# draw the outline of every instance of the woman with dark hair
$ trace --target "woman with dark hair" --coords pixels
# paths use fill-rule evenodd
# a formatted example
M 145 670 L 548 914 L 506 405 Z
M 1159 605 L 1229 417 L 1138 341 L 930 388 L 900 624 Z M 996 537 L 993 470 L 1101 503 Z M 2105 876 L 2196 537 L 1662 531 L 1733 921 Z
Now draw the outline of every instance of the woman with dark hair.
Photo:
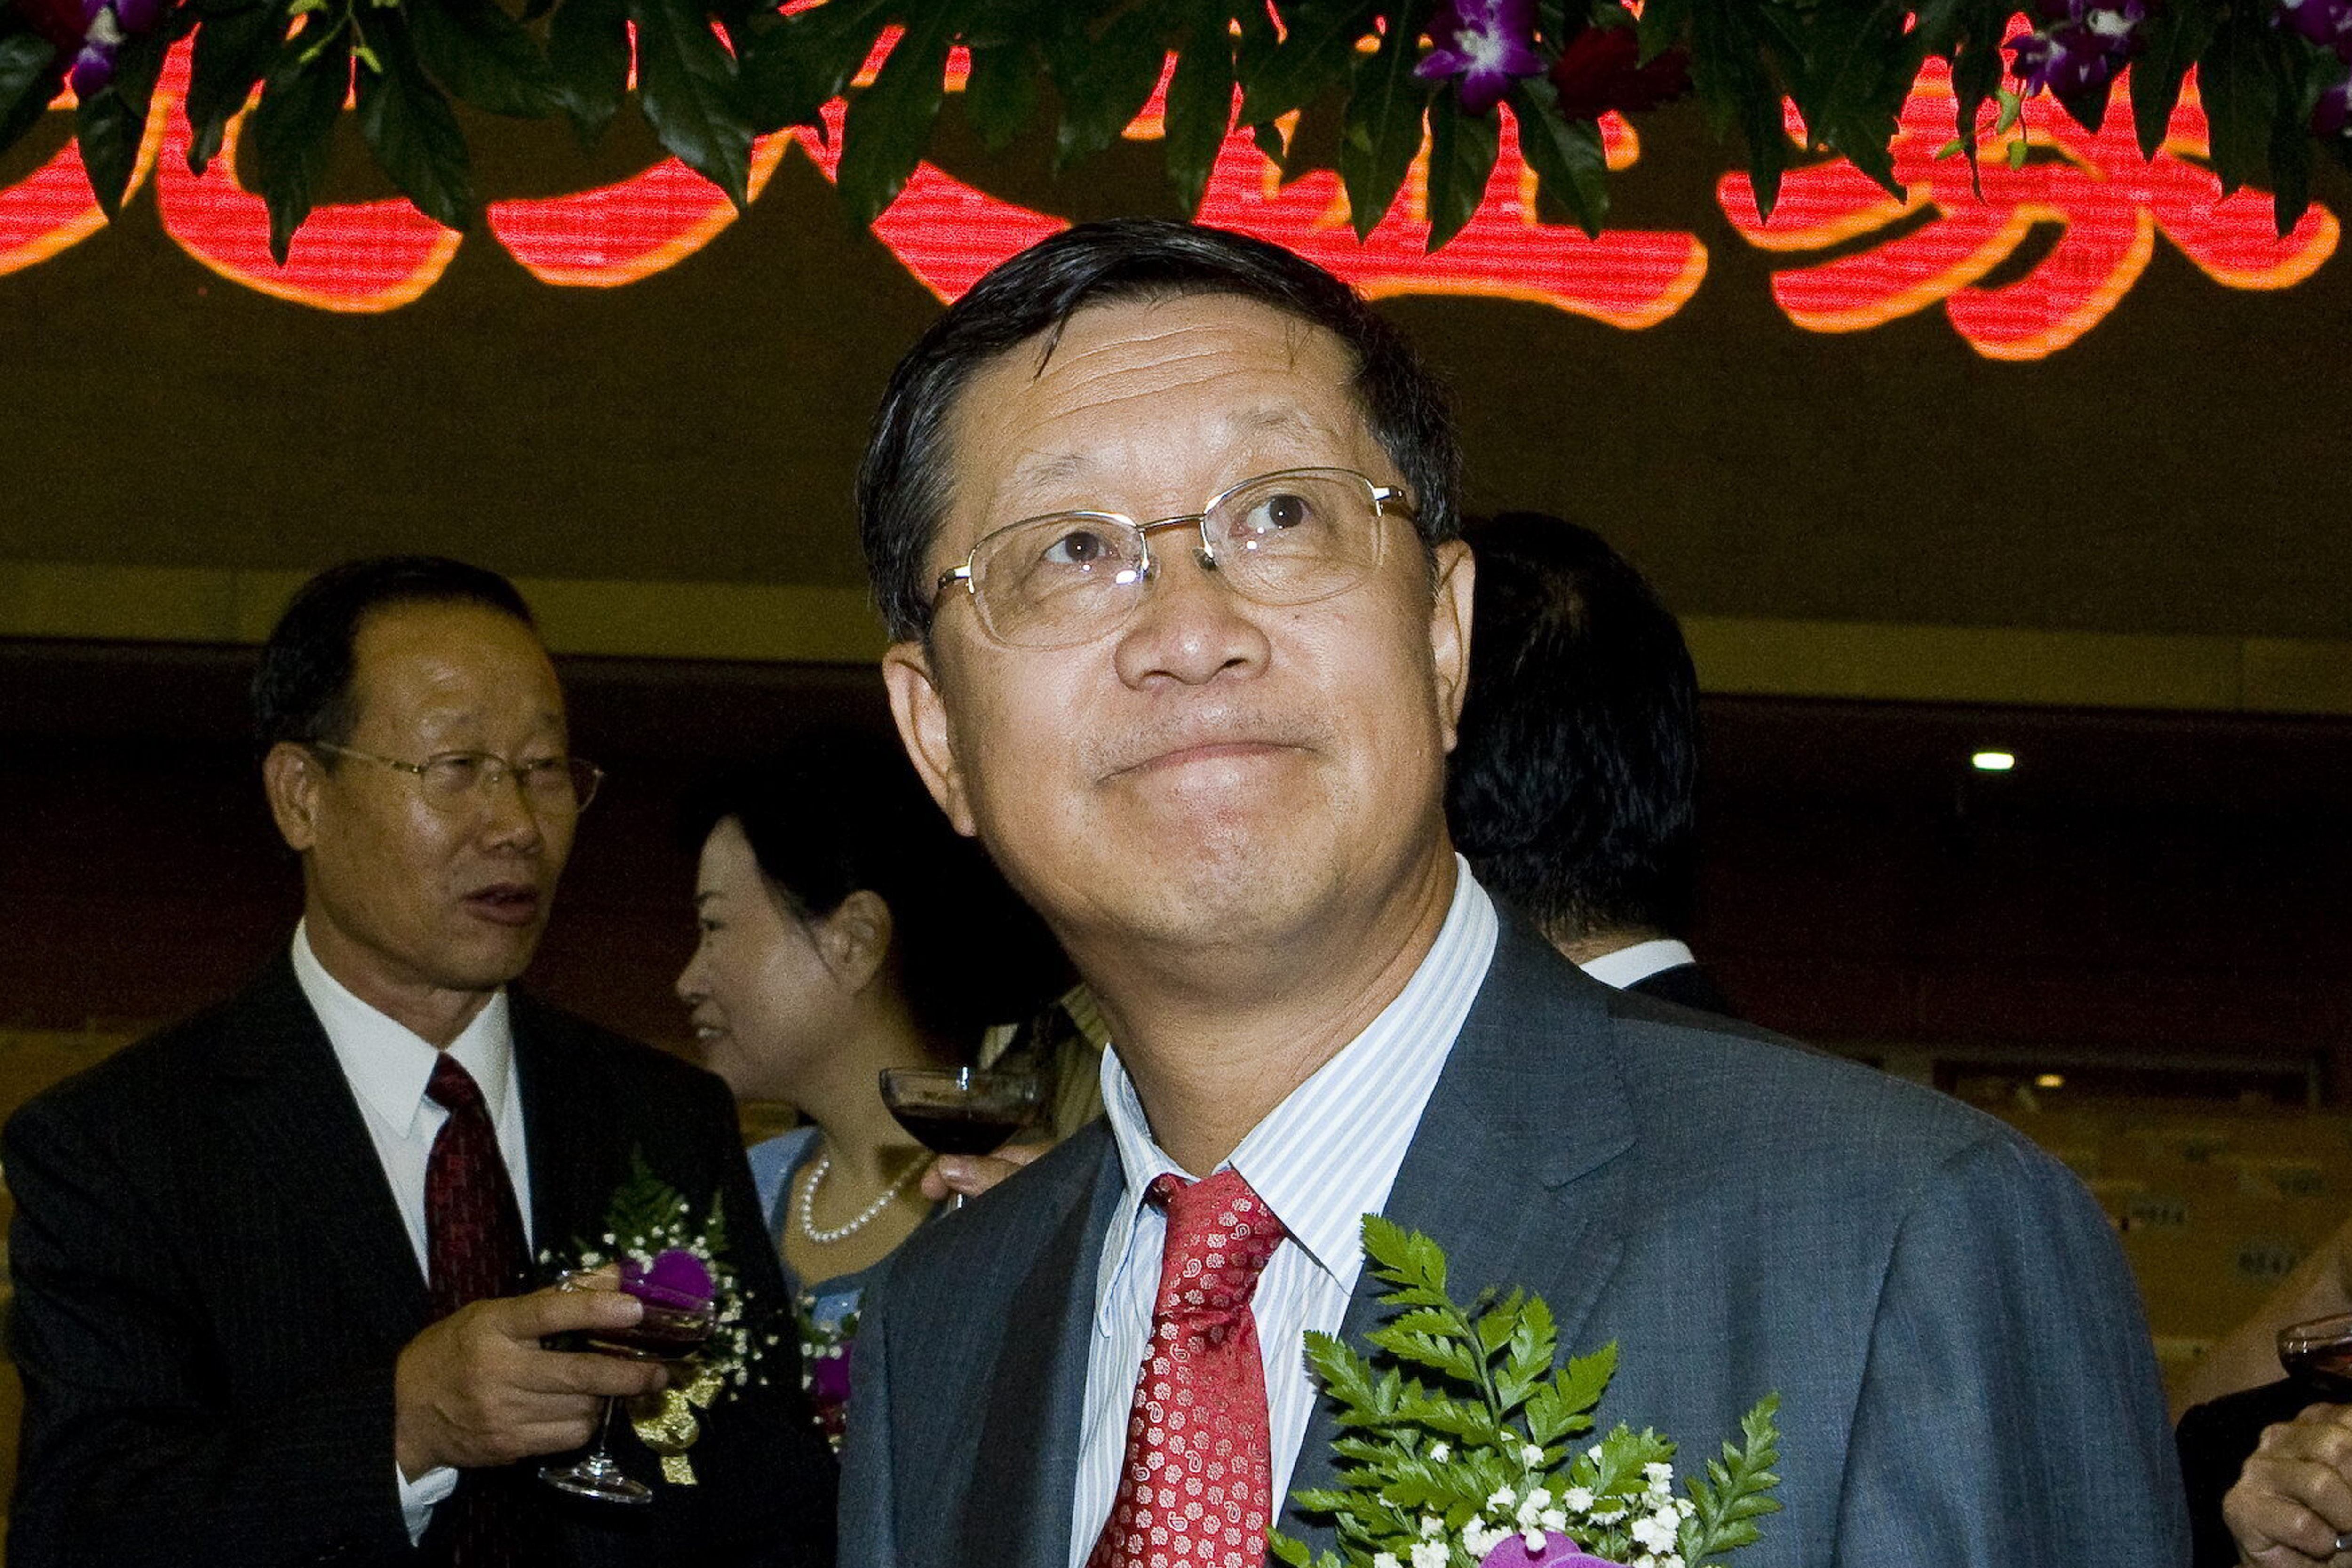
M 917 1184 L 929 1157 L 895 1121 L 880 1100 L 877 1077 L 886 1068 L 966 1065 L 992 1019 L 1025 1015 L 1060 986 L 1058 950 L 976 850 L 951 832 L 901 757 L 864 743 L 833 742 L 779 763 L 716 779 L 690 801 L 686 826 L 700 850 L 695 900 L 700 940 L 676 988 L 689 1008 L 702 1061 L 743 1100 L 786 1100 L 810 1120 L 749 1152 L 763 1212 L 799 1303 L 812 1404 L 837 1443 L 858 1301 L 875 1269 L 934 1209 Z

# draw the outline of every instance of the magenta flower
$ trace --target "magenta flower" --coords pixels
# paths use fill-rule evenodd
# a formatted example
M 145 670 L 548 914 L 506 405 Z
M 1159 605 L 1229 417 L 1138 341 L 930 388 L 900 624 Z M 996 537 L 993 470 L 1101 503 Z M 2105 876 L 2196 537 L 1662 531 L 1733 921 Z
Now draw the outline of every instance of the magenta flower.
M 2347 63 L 2352 63 L 2352 0 L 2277 0 L 2273 19 L 2314 44 L 2332 49 Z
M 1514 1533 L 1496 1544 L 1480 1561 L 1480 1568 L 1620 1568 L 1619 1564 L 1585 1553 L 1575 1542 L 1563 1536 L 1549 1536 L 1541 1549 L 1529 1549 L 1523 1534 Z
M 2105 92 L 2122 66 L 2142 46 L 2141 28 L 2147 18 L 2147 0 L 2044 0 L 2037 8 L 2040 20 L 2034 31 L 2012 36 L 2003 46 L 2012 53 L 2012 71 L 2021 79 L 2027 96 L 2046 89 L 2063 100 L 2097 93 L 2103 108 Z
M 1416 66 L 1414 75 L 1425 82 L 1454 78 L 1462 108 L 1476 115 L 1490 111 L 1516 79 L 1539 75 L 1546 67 L 1534 47 L 1534 0 L 1444 0 L 1426 29 L 1435 47 Z
M 707 1305 L 715 1298 L 715 1284 L 707 1266 L 692 1253 L 680 1248 L 667 1248 L 642 1266 L 633 1259 L 622 1263 L 620 1289 L 643 1300 L 667 1306 Z

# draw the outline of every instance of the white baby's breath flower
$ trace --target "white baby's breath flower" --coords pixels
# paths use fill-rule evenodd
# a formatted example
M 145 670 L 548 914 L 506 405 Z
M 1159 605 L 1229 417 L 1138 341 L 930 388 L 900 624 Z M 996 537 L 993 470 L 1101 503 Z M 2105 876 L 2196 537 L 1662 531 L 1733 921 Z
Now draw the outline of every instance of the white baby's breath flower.
M 1644 1475 L 1647 1481 L 1654 1486 L 1671 1484 L 1673 1478 L 1673 1468 L 1670 1463 L 1654 1461 L 1644 1465 Z
M 1589 1511 L 1593 1507 L 1593 1495 L 1591 1489 L 1580 1486 L 1568 1489 L 1562 1499 L 1567 1508 L 1579 1513 Z
M 1486 1500 L 1486 1508 L 1508 1511 L 1516 1504 L 1516 1496 L 1508 1487 L 1497 1489 Z
M 1543 1529 L 1531 1527 L 1522 1531 L 1521 1538 L 1529 1553 L 1542 1553 L 1548 1544 L 1548 1538 Z
M 1562 1509 L 1553 1508 L 1545 1510 L 1539 1517 L 1539 1523 L 1548 1531 L 1565 1532 L 1568 1528 L 1567 1516 Z
M 1672 1518 L 1654 1515 L 1635 1521 L 1631 1529 L 1631 1534 L 1635 1542 L 1652 1552 L 1663 1552 L 1674 1546 L 1677 1534 L 1676 1523 Z
M 1452 1450 L 1448 1444 L 1442 1440 L 1432 1445 L 1427 1456 L 1430 1462 L 1436 1464 L 1444 1464 L 1452 1458 Z
M 1392 1552 L 1381 1552 L 1374 1554 L 1371 1563 L 1371 1568 L 1402 1568 L 1401 1562 Z
M 1426 1541 L 1416 1543 L 1412 1549 L 1411 1555 L 1412 1568 L 1449 1568 L 1451 1554 L 1449 1547 L 1441 1541 Z
M 1520 1457 L 1524 1464 L 1532 1467 L 1542 1465 L 1545 1457 L 1544 1450 L 1540 1446 L 1529 1443 L 1523 1446 L 1520 1450 Z
M 1423 1514 L 1419 1521 L 1420 1533 L 1424 1538 L 1433 1538 L 1439 1536 L 1444 1528 L 1443 1520 L 1433 1515 Z
M 1695 1516 L 1696 1510 L 1696 1504 L 1687 1497 L 1675 1500 L 1674 1506 L 1679 1516 L 1684 1520 L 1687 1520 Z
M 1482 1558 L 1509 1535 L 1510 1531 L 1487 1525 L 1482 1521 L 1475 1521 L 1463 1531 L 1463 1545 L 1473 1557 Z

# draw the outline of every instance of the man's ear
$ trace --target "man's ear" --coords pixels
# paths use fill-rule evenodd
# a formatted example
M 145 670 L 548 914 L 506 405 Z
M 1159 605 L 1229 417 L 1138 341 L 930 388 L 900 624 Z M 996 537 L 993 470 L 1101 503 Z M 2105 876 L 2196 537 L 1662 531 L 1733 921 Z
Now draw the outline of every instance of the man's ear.
M 920 641 L 909 640 L 894 644 L 885 652 L 882 668 L 894 720 L 905 748 L 929 790 L 959 834 L 973 837 L 976 826 L 952 746 L 950 723 L 929 656 Z
M 1475 559 L 1469 546 L 1458 539 L 1441 542 L 1434 551 L 1437 579 L 1430 630 L 1444 746 L 1448 753 L 1454 749 L 1468 680 L 1474 603 Z
M 873 890 L 861 889 L 850 892 L 833 911 L 812 923 L 812 931 L 820 955 L 838 984 L 852 994 L 864 991 L 883 969 L 888 954 L 895 925 L 887 901 Z
M 324 782 L 323 765 L 316 754 L 302 745 L 282 742 L 273 745 L 264 759 L 262 771 L 266 795 L 275 824 L 288 846 L 298 853 L 307 852 L 318 840 L 317 816 L 320 789 Z

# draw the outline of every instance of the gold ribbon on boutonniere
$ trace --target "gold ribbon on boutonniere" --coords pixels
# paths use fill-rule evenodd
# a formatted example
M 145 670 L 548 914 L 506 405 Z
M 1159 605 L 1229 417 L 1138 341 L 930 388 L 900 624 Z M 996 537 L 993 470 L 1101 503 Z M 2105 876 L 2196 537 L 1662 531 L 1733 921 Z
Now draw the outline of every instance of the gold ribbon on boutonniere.
M 648 1450 L 660 1457 L 663 1478 L 675 1485 L 688 1486 L 698 1484 L 688 1454 L 700 1434 L 700 1423 L 695 1411 L 708 1408 L 725 1386 L 723 1373 L 716 1368 L 701 1367 L 684 1384 L 674 1384 L 661 1392 L 632 1402 L 630 1414 L 633 1429 Z

